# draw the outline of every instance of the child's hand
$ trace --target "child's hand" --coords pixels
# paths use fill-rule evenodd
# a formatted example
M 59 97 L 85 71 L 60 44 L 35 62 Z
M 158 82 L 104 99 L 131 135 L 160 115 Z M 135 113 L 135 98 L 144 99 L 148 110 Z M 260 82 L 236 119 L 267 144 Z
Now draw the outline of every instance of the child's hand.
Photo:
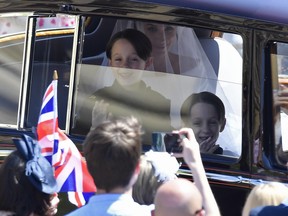
M 280 92 L 275 93 L 274 96 L 274 106 L 276 107 L 280 107 L 284 113 L 286 113 L 288 116 L 288 88 L 284 87 L 286 86 L 281 86 L 281 90 L 278 91 Z
M 200 143 L 200 152 L 205 153 L 209 153 L 213 154 L 215 151 L 215 150 L 219 148 L 219 145 L 216 144 L 216 139 L 212 139 L 212 137 L 210 137 L 204 141 Z
M 95 101 L 95 102 L 92 113 L 92 124 L 91 129 L 93 129 L 97 127 L 100 124 L 108 119 L 109 119 L 110 114 L 109 114 L 107 109 L 108 109 L 109 104 L 105 102 L 103 101 L 105 100 L 100 100 L 102 101 Z

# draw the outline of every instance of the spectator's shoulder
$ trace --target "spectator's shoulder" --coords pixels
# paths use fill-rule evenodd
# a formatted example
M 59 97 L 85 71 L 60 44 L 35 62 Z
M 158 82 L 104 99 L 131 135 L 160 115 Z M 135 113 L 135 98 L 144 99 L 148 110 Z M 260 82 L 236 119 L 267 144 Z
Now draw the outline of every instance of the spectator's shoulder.
M 277 206 L 264 206 L 253 208 L 250 212 L 249 216 L 269 216 L 273 215 L 282 216 L 287 216 L 288 214 L 288 206 L 284 204 L 281 204 Z

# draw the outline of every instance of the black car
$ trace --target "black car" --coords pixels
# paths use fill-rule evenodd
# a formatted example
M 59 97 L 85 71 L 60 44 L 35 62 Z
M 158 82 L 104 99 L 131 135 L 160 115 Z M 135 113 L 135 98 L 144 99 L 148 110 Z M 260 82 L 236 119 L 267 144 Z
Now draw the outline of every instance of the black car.
M 145 86 L 161 95 L 170 102 L 168 115 L 170 119 L 168 126 L 161 116 L 167 108 L 140 93 L 124 99 L 119 93 L 106 96 L 115 102 L 115 115 L 122 115 L 121 111 L 135 115 L 141 119 L 145 133 L 143 141 L 143 152 L 150 149 L 163 150 L 163 135 L 158 142 L 152 134 L 165 134 L 170 129 L 180 129 L 183 125 L 191 127 L 195 126 L 181 110 L 183 102 L 192 94 L 207 91 L 217 95 L 224 104 L 226 123 L 223 128 L 218 130 L 216 143 L 222 150 L 216 153 L 203 151 L 202 156 L 209 181 L 221 211 L 222 215 L 240 215 L 246 198 L 252 187 L 260 182 L 271 181 L 287 182 L 288 142 L 287 132 L 288 120 L 287 98 L 281 99 L 282 92 L 287 89 L 288 29 L 287 2 L 279 0 L 268 2 L 257 0 L 228 1 L 224 0 L 213 1 L 183 0 L 136 0 L 109 1 L 99 0 L 41 1 L 24 0 L 20 1 L 0 1 L 0 99 L 0 162 L 14 149 L 12 139 L 24 133 L 32 135 L 38 121 L 43 95 L 52 78 L 54 69 L 58 71 L 58 110 L 59 126 L 75 143 L 81 152 L 81 145 L 92 124 L 84 119 L 91 118 L 91 110 L 86 109 L 86 100 L 102 88 L 112 86 L 116 78 L 105 52 L 106 44 L 114 33 L 129 28 L 135 28 L 145 33 L 152 42 L 152 50 L 153 64 L 146 71 L 138 71 Z M 65 214 L 75 207 L 66 202 L 64 196 L 59 208 L 59 215 Z M 179 171 L 179 176 L 193 180 L 190 172 L 184 162 Z M 200 142 L 212 136 L 210 131 L 204 135 L 197 135 Z

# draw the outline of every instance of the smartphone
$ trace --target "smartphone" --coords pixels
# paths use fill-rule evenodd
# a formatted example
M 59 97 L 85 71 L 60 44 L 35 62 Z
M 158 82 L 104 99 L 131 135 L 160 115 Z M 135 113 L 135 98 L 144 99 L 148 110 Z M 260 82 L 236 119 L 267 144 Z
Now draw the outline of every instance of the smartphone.
M 165 133 L 163 140 L 164 140 L 165 148 L 168 153 L 182 153 L 183 149 L 183 148 L 180 144 L 182 141 L 182 139 L 179 134 L 175 133 Z
M 182 153 L 183 149 L 181 145 L 179 144 L 182 142 L 182 138 L 183 136 L 176 133 L 168 132 L 153 132 L 152 135 L 152 150 L 155 151 L 161 152 L 165 151 L 169 153 Z

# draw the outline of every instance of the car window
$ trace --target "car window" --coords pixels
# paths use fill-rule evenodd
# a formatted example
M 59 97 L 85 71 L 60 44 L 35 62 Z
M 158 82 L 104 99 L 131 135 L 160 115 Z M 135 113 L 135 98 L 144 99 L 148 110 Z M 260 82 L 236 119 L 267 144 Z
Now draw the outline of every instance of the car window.
M 23 63 L 23 58 L 24 42 L 25 38 L 23 34 L 26 25 L 27 15 L 19 14 L 6 14 L 0 17 L 0 69 L 1 73 L 0 88 L 0 95 L 1 99 L 0 108 L 0 114 L 1 118 L 0 123 L 3 127 L 16 127 L 20 92 L 21 74 Z M 18 35 L 20 31 L 23 35 Z
M 273 97 L 273 106 L 274 135 L 275 151 L 275 158 L 277 159 L 277 163 L 281 165 L 287 166 L 288 156 L 288 136 L 287 131 L 288 117 L 288 69 L 287 71 L 288 65 L 288 44 L 280 42 L 274 42 L 270 43 L 271 61 L 272 79 Z
M 241 156 L 242 89 L 242 57 L 241 52 L 243 44 L 241 36 L 225 32 L 215 32 L 210 29 L 179 26 L 163 23 L 133 20 L 124 20 L 109 18 L 100 19 L 96 16 L 97 28 L 85 35 L 83 46 L 81 64 L 77 64 L 77 88 L 74 99 L 74 110 L 71 117 L 72 121 L 71 134 L 84 136 L 94 127 L 104 120 L 117 116 L 133 115 L 139 118 L 143 125 L 144 133 L 143 144 L 156 148 L 157 144 L 153 138 L 154 132 L 165 132 L 185 126 L 192 127 L 199 143 L 212 142 L 222 148 L 222 155 L 237 157 Z M 136 29 L 146 35 L 152 43 L 152 63 L 144 69 L 130 69 L 119 64 L 121 58 L 110 59 L 106 57 L 105 46 L 113 34 L 131 28 Z M 223 111 L 213 103 L 204 102 L 204 109 L 200 108 L 200 114 L 194 115 L 195 119 L 190 118 L 191 110 L 185 111 L 184 104 L 190 103 L 192 94 L 200 93 L 198 97 L 202 98 L 203 91 L 211 93 L 224 104 L 225 112 L 225 118 L 221 118 Z M 121 84 L 128 82 L 128 77 L 134 75 L 140 81 L 129 90 Z M 199 129 L 201 125 L 208 124 L 208 129 Z M 236 42 L 232 38 L 237 38 Z
M 34 46 L 34 50 L 31 54 L 31 61 L 28 83 L 29 83 L 27 91 L 27 106 L 25 118 L 25 127 L 31 128 L 37 126 L 43 96 L 47 87 L 52 81 L 54 69 L 58 74 L 58 109 L 59 127 L 65 130 L 65 124 L 67 112 L 68 94 L 69 90 L 70 74 L 73 45 L 75 24 L 76 20 L 75 16 L 61 15 L 61 14 L 54 17 L 40 17 L 30 18 L 35 20 L 36 28 L 35 40 L 32 41 L 32 46 Z
M 59 74 L 60 103 L 59 115 L 64 116 L 59 119 L 61 128 L 65 128 L 67 101 L 69 81 L 70 64 L 72 55 L 72 48 L 75 23 L 75 16 L 59 15 L 51 17 L 39 16 L 32 16 L 28 13 L 21 13 L 17 14 L 5 14 L 0 17 L 0 53 L 1 57 L 0 64 L 1 75 L 0 96 L 1 97 L 0 112 L 1 117 L 0 124 L 4 127 L 16 127 L 19 120 L 18 109 L 19 104 L 22 70 L 24 66 L 23 59 L 28 17 L 35 20 L 35 39 L 33 42 L 32 49 L 27 44 L 27 50 L 31 50 L 31 58 L 25 58 L 31 62 L 28 72 L 31 79 L 28 80 L 28 88 L 27 105 L 25 123 L 25 127 L 29 127 L 36 126 L 40 110 L 41 100 L 48 83 L 51 81 L 53 71 L 57 70 Z M 26 84 L 23 90 L 26 91 Z

